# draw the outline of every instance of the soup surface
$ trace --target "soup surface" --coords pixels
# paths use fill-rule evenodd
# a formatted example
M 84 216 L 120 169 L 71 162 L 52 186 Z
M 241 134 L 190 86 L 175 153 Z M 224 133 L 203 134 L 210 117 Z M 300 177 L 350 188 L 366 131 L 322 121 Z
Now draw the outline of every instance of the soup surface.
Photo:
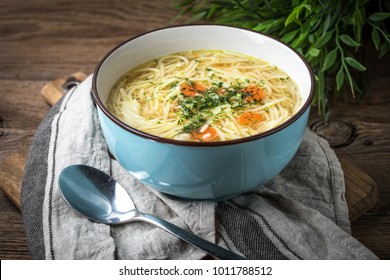
M 301 100 L 298 88 L 291 78 L 275 66 L 264 61 L 239 53 L 222 50 L 198 50 L 163 56 L 147 62 L 131 70 L 119 79 L 111 91 L 107 103 L 108 109 L 118 118 L 130 126 L 150 134 L 162 137 L 188 141 L 218 141 L 231 140 L 255 135 L 276 127 L 288 119 L 300 108 Z

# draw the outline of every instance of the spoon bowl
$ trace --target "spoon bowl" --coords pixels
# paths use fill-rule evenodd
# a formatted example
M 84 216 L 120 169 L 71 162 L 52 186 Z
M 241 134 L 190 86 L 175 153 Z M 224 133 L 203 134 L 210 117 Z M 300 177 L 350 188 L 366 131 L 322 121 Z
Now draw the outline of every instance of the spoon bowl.
M 124 188 L 109 175 L 96 168 L 85 165 L 72 165 L 63 169 L 59 178 L 59 188 L 62 195 L 66 202 L 82 215 L 96 222 L 113 225 L 129 222 L 142 221 L 148 222 L 157 226 L 185 241 L 201 250 L 218 259 L 246 259 L 241 256 L 212 243 L 184 230 L 179 227 L 164 220 L 142 212 L 137 209 L 131 198 Z

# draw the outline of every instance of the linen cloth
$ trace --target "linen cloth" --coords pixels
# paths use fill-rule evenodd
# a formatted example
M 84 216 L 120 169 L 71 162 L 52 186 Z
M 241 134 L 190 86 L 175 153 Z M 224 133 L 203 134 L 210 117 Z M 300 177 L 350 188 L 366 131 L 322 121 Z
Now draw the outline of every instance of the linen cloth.
M 343 174 L 339 161 L 327 142 L 307 129 L 298 152 L 289 165 L 271 181 L 250 192 L 224 202 L 198 201 L 185 201 L 164 195 L 137 181 L 122 168 L 116 160 L 111 158 L 100 128 L 95 106 L 90 94 L 92 76 L 71 90 L 53 107 L 40 125 L 34 138 L 26 165 L 21 194 L 21 207 L 30 251 L 34 259 L 202 259 L 205 254 L 161 229 L 142 221 L 113 226 L 92 222 L 74 211 L 63 199 L 58 188 L 58 177 L 62 169 L 71 164 L 86 164 L 96 167 L 113 176 L 128 191 L 138 208 L 142 211 L 167 220 L 205 239 L 218 244 L 250 259 L 376 259 L 375 255 L 350 235 L 350 227 L 346 202 Z

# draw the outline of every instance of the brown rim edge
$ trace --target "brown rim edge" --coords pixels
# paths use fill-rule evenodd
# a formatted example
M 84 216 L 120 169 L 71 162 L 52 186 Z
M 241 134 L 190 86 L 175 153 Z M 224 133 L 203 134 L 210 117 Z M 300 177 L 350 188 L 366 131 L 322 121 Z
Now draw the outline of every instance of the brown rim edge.
M 92 86 L 92 95 L 95 102 L 107 117 L 116 124 L 125 130 L 138 136 L 162 143 L 185 146 L 200 147 L 206 147 L 230 145 L 252 141 L 264 138 L 279 131 L 292 124 L 304 114 L 310 106 L 314 97 L 315 85 L 315 81 L 313 72 L 310 66 L 304 57 L 294 49 L 280 40 L 272 36 L 263 33 L 240 27 L 217 24 L 190 24 L 188 25 L 177 25 L 151 30 L 124 41 L 112 48 L 98 63 L 93 73 Z M 255 135 L 247 137 L 232 140 L 208 142 L 204 142 L 184 141 L 161 137 L 146 133 L 130 126 L 126 124 L 117 118 L 109 111 L 100 98 L 97 92 L 96 77 L 103 63 L 111 54 L 122 46 L 129 42 L 147 34 L 168 29 L 184 27 L 195 27 L 197 26 L 218 26 L 236 29 L 239 29 L 258 34 L 268 37 L 278 42 L 293 51 L 304 63 L 309 73 L 311 81 L 311 87 L 309 95 L 305 103 L 299 111 L 290 118 L 277 127 Z

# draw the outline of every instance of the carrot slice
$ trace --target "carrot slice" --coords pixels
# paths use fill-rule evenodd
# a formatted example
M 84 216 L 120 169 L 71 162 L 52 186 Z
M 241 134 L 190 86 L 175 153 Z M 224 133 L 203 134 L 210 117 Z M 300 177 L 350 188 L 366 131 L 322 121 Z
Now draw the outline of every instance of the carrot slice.
M 222 95 L 226 92 L 225 91 L 223 88 L 219 88 L 217 91 L 217 94 Z
M 245 112 L 241 114 L 240 114 L 238 118 L 238 122 L 243 125 L 247 125 L 257 123 L 255 122 L 263 121 L 264 119 L 264 118 L 261 114 L 257 113 L 249 112 Z
M 197 93 L 205 91 L 206 89 L 204 86 L 198 83 L 191 84 L 185 83 L 183 83 L 180 88 L 181 92 L 186 96 L 190 97 L 194 96 Z
M 216 129 L 215 129 L 212 127 L 208 127 L 205 129 L 201 131 L 203 132 L 193 132 L 192 135 L 194 139 L 202 141 L 211 141 L 217 138 L 218 136 Z
M 198 83 L 195 84 L 195 88 L 198 92 L 202 92 L 206 90 L 206 88 L 202 85 Z
M 248 95 L 245 99 L 246 102 L 251 102 L 259 100 L 265 97 L 265 95 L 262 89 L 256 86 L 252 85 L 249 85 L 243 89 L 243 92 L 249 93 L 249 97 Z

